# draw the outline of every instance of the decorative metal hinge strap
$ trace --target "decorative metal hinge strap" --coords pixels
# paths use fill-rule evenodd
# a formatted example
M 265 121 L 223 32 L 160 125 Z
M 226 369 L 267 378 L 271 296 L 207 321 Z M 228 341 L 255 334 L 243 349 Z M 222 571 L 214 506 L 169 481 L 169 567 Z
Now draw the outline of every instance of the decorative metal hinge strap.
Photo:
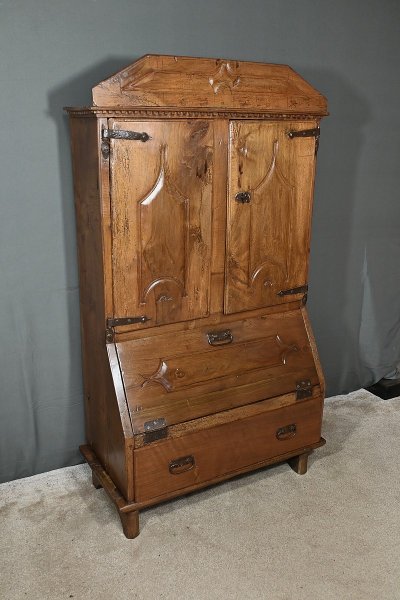
M 101 151 L 103 158 L 107 159 L 110 154 L 110 150 L 109 139 L 135 140 L 145 142 L 152 138 L 148 133 L 144 132 L 138 132 L 126 130 L 122 130 L 102 129 L 102 136 Z
M 168 429 L 167 424 L 165 418 L 158 418 L 144 423 L 144 444 L 148 444 L 158 440 L 166 438 L 168 434 Z
M 279 291 L 277 294 L 279 296 L 294 295 L 302 293 L 307 293 L 308 289 L 308 285 L 304 285 L 304 286 L 297 287 Z
M 149 134 L 145 132 L 138 132 L 126 130 L 121 130 L 103 129 L 102 134 L 102 140 L 109 139 L 136 140 L 139 141 L 146 142 L 151 138 Z
M 318 148 L 319 146 L 320 130 L 319 126 L 315 128 L 303 130 L 291 130 L 287 132 L 288 138 L 292 139 L 296 137 L 315 137 L 316 141 L 315 146 L 315 154 L 317 154 Z
M 114 342 L 114 327 L 121 326 L 133 324 L 140 323 L 144 324 L 151 319 L 145 315 L 141 315 L 139 316 L 128 317 L 114 318 L 107 318 L 106 323 L 106 342 Z
M 299 400 L 307 398 L 312 397 L 312 385 L 310 380 L 309 379 L 305 379 L 300 381 L 296 382 L 296 400 Z
M 152 319 L 144 315 L 129 317 L 113 318 L 107 318 L 107 326 L 108 328 L 133 324 L 140 323 L 145 323 Z

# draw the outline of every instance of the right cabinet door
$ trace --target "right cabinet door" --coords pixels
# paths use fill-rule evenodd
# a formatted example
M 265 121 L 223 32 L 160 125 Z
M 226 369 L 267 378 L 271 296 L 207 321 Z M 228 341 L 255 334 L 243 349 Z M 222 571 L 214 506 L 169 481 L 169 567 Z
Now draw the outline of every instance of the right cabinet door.
M 318 123 L 311 121 L 287 121 L 277 122 L 255 121 L 230 121 L 227 229 L 227 244 L 224 313 L 232 313 L 270 306 L 302 297 L 303 293 L 291 294 L 287 291 L 306 285 L 307 281 L 311 215 L 314 179 L 316 137 L 289 137 L 287 132 L 314 129 Z

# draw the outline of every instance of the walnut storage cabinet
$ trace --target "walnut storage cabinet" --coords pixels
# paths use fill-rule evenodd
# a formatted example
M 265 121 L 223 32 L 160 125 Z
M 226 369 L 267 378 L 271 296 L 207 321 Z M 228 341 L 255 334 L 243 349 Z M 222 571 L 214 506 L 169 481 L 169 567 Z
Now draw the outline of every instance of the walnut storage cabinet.
M 81 320 L 87 443 L 80 448 L 92 471 L 94 486 L 104 488 L 117 507 L 126 537 L 139 534 L 139 509 L 266 465 L 287 460 L 297 473 L 306 473 L 309 452 L 325 443 L 321 436 L 324 382 L 305 306 L 313 190 L 320 118 L 327 114 L 326 99 L 287 66 L 218 59 L 147 55 L 93 88 L 93 105 L 88 108 L 69 108 L 79 253 Z

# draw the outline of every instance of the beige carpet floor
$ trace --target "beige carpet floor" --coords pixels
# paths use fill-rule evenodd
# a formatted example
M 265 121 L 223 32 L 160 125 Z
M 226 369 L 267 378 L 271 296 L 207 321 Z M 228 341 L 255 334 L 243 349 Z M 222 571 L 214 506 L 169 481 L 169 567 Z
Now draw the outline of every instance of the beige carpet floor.
M 189 496 L 141 512 L 141 536 L 130 541 L 123 536 L 118 516 L 103 490 L 96 490 L 91 486 L 88 466 L 80 465 L 0 485 L 0 599 L 5 600 L 57 600 L 73 598 L 77 600 L 180 599 L 187 600 L 238 599 L 259 600 L 400 600 L 400 398 L 384 401 L 365 391 L 327 399 L 323 432 L 329 443 L 310 457 L 308 474 L 299 477 L 285 464 L 261 470 Z

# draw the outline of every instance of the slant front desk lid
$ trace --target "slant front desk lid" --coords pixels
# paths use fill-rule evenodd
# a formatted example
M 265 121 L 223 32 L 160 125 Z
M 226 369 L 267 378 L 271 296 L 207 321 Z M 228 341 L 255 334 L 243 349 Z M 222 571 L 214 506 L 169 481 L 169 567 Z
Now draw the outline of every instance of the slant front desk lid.
M 150 55 L 146 55 L 93 88 L 93 110 L 97 107 L 106 108 L 178 108 L 229 109 L 234 110 L 272 112 L 288 114 L 309 114 L 322 116 L 327 114 L 327 102 L 325 97 L 316 90 L 294 71 L 290 66 L 221 59 Z
M 297 310 L 279 314 L 272 314 L 227 322 L 217 328 L 201 327 L 181 332 L 178 338 L 175 333 L 166 333 L 116 342 L 119 366 L 127 401 L 134 433 L 143 433 L 146 423 L 159 420 L 169 426 L 281 395 L 290 394 L 302 397 L 320 393 L 319 379 L 302 312 Z M 299 392 L 299 385 L 308 389 Z

